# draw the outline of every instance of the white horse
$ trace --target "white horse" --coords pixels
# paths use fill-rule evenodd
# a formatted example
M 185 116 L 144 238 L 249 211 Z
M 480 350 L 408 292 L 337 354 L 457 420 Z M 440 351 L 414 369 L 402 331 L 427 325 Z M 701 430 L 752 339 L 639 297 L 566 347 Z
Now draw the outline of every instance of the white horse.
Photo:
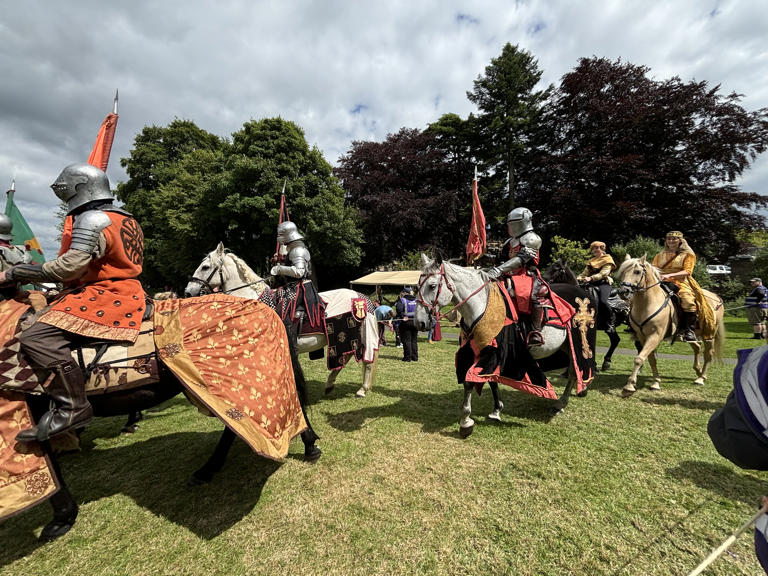
M 240 258 L 219 243 L 216 249 L 206 255 L 194 273 L 185 290 L 185 297 L 199 296 L 204 288 L 209 291 L 216 290 L 245 298 L 258 299 L 268 287 L 265 281 L 260 277 Z M 357 397 L 363 398 L 373 385 L 378 345 L 378 330 L 374 313 L 366 312 L 366 317 L 361 326 L 361 337 L 364 350 L 363 357 L 363 384 L 356 393 Z M 320 292 L 319 296 L 327 303 L 326 317 L 334 316 L 349 311 L 351 299 L 363 296 L 350 289 L 340 289 L 326 292 Z M 327 346 L 327 339 L 323 334 L 299 336 L 297 344 L 299 353 L 303 354 L 323 349 Z M 330 393 L 334 388 L 340 369 L 330 371 L 325 386 L 325 394 Z
M 418 305 L 415 318 L 420 330 L 424 330 L 429 326 L 430 314 L 434 314 L 442 307 L 452 304 L 461 312 L 462 325 L 474 328 L 469 338 L 475 338 L 475 326 L 486 313 L 490 295 L 490 280 L 478 270 L 469 270 L 442 260 L 431 260 L 422 254 L 422 271 L 418 286 Z M 564 394 L 556 401 L 556 413 L 564 409 L 573 386 L 577 382 L 576 369 L 572 360 L 567 331 L 563 328 L 547 324 L 542 329 L 544 345 L 534 346 L 527 352 L 522 352 L 520 356 L 528 354 L 538 361 L 548 359 L 562 350 L 565 363 L 550 368 L 561 370 L 568 366 L 568 381 Z M 589 320 L 594 320 L 594 309 L 586 292 L 577 286 L 561 284 L 551 286 L 552 290 L 578 308 L 584 308 L 571 322 L 572 335 L 580 330 L 585 340 L 585 353 L 590 354 L 594 364 L 594 343 L 595 333 L 594 322 L 588 327 Z M 473 433 L 474 421 L 471 417 L 471 393 L 476 383 L 465 381 L 462 375 L 456 374 L 464 388 L 464 398 L 460 423 L 460 436 L 464 438 Z M 499 421 L 503 404 L 499 399 L 497 382 L 488 380 L 494 400 L 494 409 L 487 417 L 491 420 Z M 576 298 L 581 298 L 581 304 L 574 303 Z
M 664 339 L 673 341 L 678 323 L 677 312 L 669 294 L 662 288 L 660 272 L 644 257 L 632 259 L 628 254 L 617 273 L 620 284 L 619 294 L 630 303 L 629 322 L 640 345 L 640 350 L 634 361 L 634 368 L 623 390 L 624 397 L 635 393 L 638 373 L 647 358 L 653 374 L 653 381 L 649 389 L 659 391 L 661 381 L 657 367 L 655 351 Z M 693 367 L 697 377 L 693 382 L 697 385 L 705 385 L 708 367 L 714 357 L 719 357 L 725 337 L 725 329 L 723 321 L 724 308 L 722 299 L 713 293 L 703 290 L 705 298 L 711 302 L 715 314 L 716 330 L 713 338 L 699 342 L 689 342 L 695 354 Z M 699 363 L 703 343 L 703 364 Z

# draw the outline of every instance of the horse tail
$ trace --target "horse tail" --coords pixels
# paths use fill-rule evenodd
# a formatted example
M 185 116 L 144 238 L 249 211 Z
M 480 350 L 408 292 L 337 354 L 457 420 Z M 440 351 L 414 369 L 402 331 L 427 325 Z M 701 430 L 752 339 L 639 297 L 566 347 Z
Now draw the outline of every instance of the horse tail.
M 717 327 L 713 344 L 713 352 L 715 360 L 719 363 L 722 363 L 722 352 L 726 337 L 726 330 L 722 313 L 717 320 Z

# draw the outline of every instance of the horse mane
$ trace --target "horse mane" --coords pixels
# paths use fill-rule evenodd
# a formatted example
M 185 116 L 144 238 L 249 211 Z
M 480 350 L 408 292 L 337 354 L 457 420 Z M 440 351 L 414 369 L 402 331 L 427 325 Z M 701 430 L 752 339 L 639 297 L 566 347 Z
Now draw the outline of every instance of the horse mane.
M 228 251 L 227 255 L 235 264 L 240 275 L 243 280 L 248 283 L 253 283 L 261 281 L 263 279 L 255 273 L 248 265 L 245 261 L 233 253 Z

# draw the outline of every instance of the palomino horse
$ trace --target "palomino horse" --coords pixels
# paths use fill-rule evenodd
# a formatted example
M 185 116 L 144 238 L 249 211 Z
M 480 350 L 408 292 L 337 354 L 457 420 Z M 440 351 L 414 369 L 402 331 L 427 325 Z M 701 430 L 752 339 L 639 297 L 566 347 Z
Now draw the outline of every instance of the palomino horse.
M 122 415 L 151 408 L 183 392 L 191 398 L 188 382 L 183 385 L 166 364 L 175 353 L 166 346 L 161 350 L 155 349 L 154 355 L 158 357 L 156 378 L 149 380 L 150 384 L 140 384 L 133 388 L 110 390 L 87 396 L 97 417 Z M 58 480 L 59 489 L 49 499 L 53 512 L 53 519 L 42 529 L 40 541 L 51 541 L 61 536 L 71 529 L 78 515 L 78 505 L 66 485 L 57 456 L 51 446 L 52 441 L 41 442 L 42 452 L 48 459 L 52 473 Z M 306 384 L 291 333 L 295 328 L 289 324 L 284 327 L 278 319 L 275 325 L 283 334 L 272 335 L 269 331 L 265 331 L 274 342 L 271 348 L 265 348 L 270 354 L 279 349 L 281 341 L 287 344 L 299 404 L 307 427 L 301 434 L 305 449 L 305 460 L 313 461 L 320 457 L 321 451 L 314 445 L 318 437 L 312 429 L 305 408 L 308 396 Z M 235 438 L 235 431 L 227 424 L 214 452 L 203 466 L 193 473 L 190 484 L 208 483 L 223 466 L 229 450 Z M 26 399 L 29 413 L 38 419 L 49 407 L 50 401 L 46 395 L 27 394 Z M 0 392 L 0 412 L 14 403 L 19 404 L 17 392 Z M 280 360 L 275 360 L 281 374 L 287 374 L 291 369 Z M 227 417 L 233 418 L 236 427 L 243 419 L 243 414 L 227 413 Z M 251 354 L 258 349 L 259 344 L 258 340 L 246 345 Z M 11 438 L 3 437 L 3 450 L 14 444 Z M 203 401 L 209 412 L 222 416 L 207 401 Z M 155 327 L 155 335 L 162 333 Z M 194 401 L 200 407 L 201 399 Z M 275 384 L 267 378 L 268 385 Z M 18 482 L 24 484 L 28 480 L 22 480 Z
M 582 337 L 584 346 L 580 348 L 589 372 L 589 381 L 594 370 L 594 344 L 595 340 L 594 309 L 585 291 L 577 286 L 558 284 L 549 287 L 581 312 L 577 314 L 579 325 L 576 329 L 576 316 L 570 323 L 570 336 L 565 328 L 548 324 L 543 327 L 542 332 L 545 343 L 528 351 L 520 331 L 516 330 L 509 343 L 512 350 L 508 361 L 520 365 L 536 360 L 544 370 L 568 368 L 568 380 L 564 393 L 556 402 L 555 413 L 561 412 L 567 404 L 572 389 L 578 378 L 576 371 L 581 369 L 575 362 L 575 356 L 571 345 L 574 339 Z M 452 303 L 461 313 L 463 328 L 472 327 L 472 339 L 477 336 L 475 328 L 486 314 L 491 296 L 491 282 L 480 271 L 463 268 L 440 259 L 432 261 L 422 254 L 422 270 L 418 286 L 418 303 L 416 318 L 419 329 L 424 331 L 429 325 L 430 315 L 440 316 L 439 309 Z M 473 432 L 474 421 L 471 417 L 471 392 L 478 382 L 469 382 L 466 375 L 461 374 L 457 364 L 457 378 L 464 387 L 464 398 L 460 423 L 460 436 L 466 438 Z M 488 380 L 493 396 L 494 408 L 488 418 L 499 422 L 503 405 L 499 398 L 497 381 Z M 539 393 L 538 386 L 527 386 L 526 391 L 547 397 L 556 397 L 554 393 L 547 395 Z M 489 350 L 492 346 L 486 346 L 483 351 Z
M 598 328 L 604 325 L 604 330 L 610 341 L 609 349 L 604 356 L 601 370 L 606 371 L 610 369 L 612 361 L 612 355 L 620 342 L 620 337 L 616 328 L 628 322 L 628 306 L 617 296 L 612 295 L 609 304 L 615 317 L 615 325 L 611 331 L 601 317 L 601 310 L 597 303 L 597 295 L 587 287 L 590 296 L 596 308 L 596 316 L 595 323 Z M 578 285 L 577 278 L 564 259 L 558 259 L 549 266 L 542 275 L 551 283 L 562 283 L 574 285 Z
M 185 289 L 185 297 L 196 296 L 204 292 L 218 291 L 245 298 L 261 299 L 269 305 L 274 306 L 273 298 L 262 298 L 269 289 L 265 281 L 252 270 L 243 260 L 227 249 L 220 242 L 216 249 L 206 255 L 194 273 Z M 364 398 L 373 384 L 376 354 L 378 347 L 378 329 L 374 314 L 368 310 L 361 327 L 362 344 L 365 350 L 363 368 L 363 383 L 356 393 L 359 398 Z M 305 335 L 298 338 L 298 352 L 302 354 L 324 349 L 327 345 L 326 335 Z M 348 302 L 352 299 L 365 298 L 369 310 L 374 309 L 367 297 L 352 290 L 344 289 L 318 293 L 325 302 L 331 300 Z M 325 386 L 325 394 L 330 393 L 334 388 L 340 369 L 330 371 Z
M 653 374 L 653 381 L 650 390 L 659 390 L 661 381 L 657 367 L 655 352 L 663 340 L 673 341 L 678 323 L 677 311 L 672 301 L 672 296 L 662 287 L 660 273 L 645 257 L 632 259 L 628 254 L 617 272 L 620 284 L 619 292 L 630 304 L 629 322 L 641 347 L 634 361 L 634 367 L 622 394 L 627 397 L 635 392 L 638 374 L 647 358 Z M 713 337 L 699 342 L 690 342 L 694 355 L 693 368 L 697 376 L 693 384 L 702 385 L 706 382 L 708 367 L 714 357 L 720 358 L 720 354 L 725 337 L 725 328 L 723 322 L 724 309 L 722 298 L 704 289 L 704 296 L 714 310 L 716 326 Z M 699 361 L 702 350 L 703 343 L 703 364 Z M 700 337 L 700 332 L 698 328 L 695 333 Z

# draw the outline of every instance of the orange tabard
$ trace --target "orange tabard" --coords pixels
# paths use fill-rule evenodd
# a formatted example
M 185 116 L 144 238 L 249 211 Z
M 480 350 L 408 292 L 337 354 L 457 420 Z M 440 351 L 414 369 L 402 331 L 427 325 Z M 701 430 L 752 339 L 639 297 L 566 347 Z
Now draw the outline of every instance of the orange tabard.
M 143 255 L 143 233 L 135 218 L 120 213 L 105 211 L 112 223 L 103 230 L 106 240 L 106 250 L 103 257 L 90 263 L 86 273 L 72 288 L 76 288 L 53 304 L 50 311 L 40 317 L 41 321 L 84 336 L 101 339 L 133 342 L 137 338 L 145 305 L 145 297 L 143 289 L 137 278 L 142 271 Z M 68 216 L 64 228 L 59 256 L 67 252 L 71 243 L 72 216 Z

